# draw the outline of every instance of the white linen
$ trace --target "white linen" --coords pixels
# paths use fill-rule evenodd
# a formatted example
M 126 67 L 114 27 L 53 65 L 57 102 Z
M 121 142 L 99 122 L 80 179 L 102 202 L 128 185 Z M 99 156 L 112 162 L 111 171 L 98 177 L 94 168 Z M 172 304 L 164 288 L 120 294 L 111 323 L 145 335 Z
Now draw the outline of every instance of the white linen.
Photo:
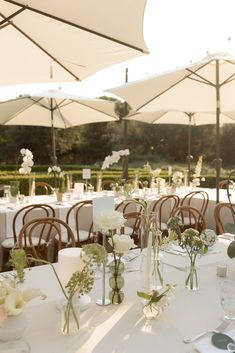
M 142 353 L 145 348 L 150 353 L 192 353 L 195 344 L 184 344 L 183 339 L 218 326 L 221 321 L 222 311 L 219 299 L 219 293 L 216 272 L 216 262 L 225 259 L 228 240 L 221 240 L 216 245 L 220 252 L 212 255 L 206 255 L 201 258 L 200 285 L 200 290 L 194 292 L 184 289 L 185 273 L 169 266 L 164 266 L 164 277 L 165 283 L 177 283 L 176 293 L 170 306 L 166 308 L 158 319 L 147 322 L 142 315 L 142 304 L 135 292 L 141 289 L 141 280 L 139 271 L 125 273 L 125 284 L 124 288 L 125 298 L 121 305 L 112 305 L 105 307 L 95 305 L 96 300 L 101 297 L 102 280 L 96 279 L 94 289 L 91 293 L 92 302 L 88 310 L 81 313 L 81 327 L 78 335 L 66 337 L 60 334 L 60 313 L 56 308 L 56 302 L 61 296 L 61 292 L 52 270 L 49 266 L 36 267 L 26 271 L 26 281 L 23 285 L 24 288 L 37 287 L 47 294 L 47 298 L 44 302 L 36 299 L 28 304 L 25 311 L 29 324 L 23 338 L 30 344 L 32 353 L 134 353 Z M 174 265 L 179 260 L 185 261 L 184 257 L 164 253 L 164 260 Z M 139 265 L 140 257 L 131 260 L 132 266 Z M 108 295 L 108 281 L 105 293 Z
M 202 353 L 219 353 L 228 352 L 227 349 L 223 350 L 216 347 L 211 343 L 211 334 L 210 336 L 203 339 L 202 339 L 196 343 L 195 344 L 195 348 L 197 352 Z M 229 331 L 224 333 L 228 335 L 235 340 L 235 330 L 231 330 Z

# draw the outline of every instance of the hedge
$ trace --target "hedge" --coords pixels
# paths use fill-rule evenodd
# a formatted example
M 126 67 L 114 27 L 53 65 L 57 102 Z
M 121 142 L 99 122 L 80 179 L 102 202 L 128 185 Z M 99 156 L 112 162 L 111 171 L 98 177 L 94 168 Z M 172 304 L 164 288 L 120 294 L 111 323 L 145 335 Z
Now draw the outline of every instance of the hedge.
M 25 176 L 17 175 L 17 176 L 8 170 L 0 174 L 0 184 L 9 185 L 12 180 L 20 180 L 20 193 L 25 194 L 23 195 L 28 195 L 29 187 L 29 176 Z M 122 179 L 122 171 L 119 167 L 119 169 L 112 169 L 106 170 L 102 172 L 102 179 L 107 180 L 111 179 L 118 182 Z M 139 175 L 139 179 L 143 181 L 146 180 L 150 181 L 151 177 L 144 169 L 140 169 L 130 168 L 129 171 L 129 179 L 133 179 L 138 170 Z M 35 173 L 35 181 L 41 181 L 46 182 L 54 186 L 54 179 L 52 174 L 39 173 Z M 214 175 L 203 175 L 205 178 L 205 182 L 201 182 L 201 187 L 214 188 L 216 183 Z M 82 181 L 82 169 L 80 170 L 69 170 L 67 174 L 71 174 L 74 182 Z M 90 168 L 91 170 L 91 178 L 90 183 L 96 188 L 97 176 L 100 171 L 94 168 Z M 169 179 L 167 173 L 161 173 L 160 177 L 164 178 L 168 181 Z M 224 176 L 221 180 L 227 180 Z M 235 177 L 233 179 L 235 182 Z M 65 168 L 62 169 L 65 171 Z

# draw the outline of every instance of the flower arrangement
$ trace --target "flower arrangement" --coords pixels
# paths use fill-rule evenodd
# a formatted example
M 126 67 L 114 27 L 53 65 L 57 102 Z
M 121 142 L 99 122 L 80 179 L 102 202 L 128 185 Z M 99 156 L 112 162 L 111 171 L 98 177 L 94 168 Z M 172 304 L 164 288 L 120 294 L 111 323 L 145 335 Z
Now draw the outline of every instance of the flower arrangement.
M 193 173 L 193 177 L 192 181 L 193 187 L 195 187 L 200 186 L 200 182 L 203 181 L 205 181 L 205 178 L 203 177 L 201 177 L 201 173 L 202 167 L 203 156 L 199 156 L 199 158 L 196 165 L 194 175 Z
M 108 242 L 111 247 L 112 251 L 113 259 L 109 265 L 111 276 L 109 282 L 111 289 L 109 296 L 112 303 L 120 304 L 124 298 L 124 294 L 121 290 L 124 285 L 124 278 L 121 276 L 124 270 L 124 265 L 121 259 L 124 253 L 135 247 L 136 247 L 133 240 L 129 235 L 122 234 L 120 235 L 115 232 L 122 227 L 126 221 L 121 212 L 117 211 L 111 211 L 107 210 L 100 213 L 96 220 L 97 227 L 102 231 L 108 233 Z
M 178 187 L 182 186 L 183 182 L 183 173 L 179 171 L 177 171 L 173 173 L 172 178 L 172 185 L 176 187 Z
M 152 319 L 156 317 L 161 314 L 165 307 L 167 307 L 170 303 L 174 295 L 175 289 L 175 285 L 167 284 L 165 288 L 161 291 L 154 290 L 149 293 L 141 292 L 142 291 L 137 291 L 137 295 L 144 300 L 145 304 L 143 310 L 144 314 L 147 319 Z
M 108 168 L 113 164 L 118 163 L 118 162 L 122 156 L 128 156 L 130 153 L 129 149 L 125 149 L 125 150 L 114 151 L 113 150 L 111 155 L 106 156 L 103 162 L 101 169 L 104 170 Z
M 196 266 L 196 259 L 199 254 L 207 254 L 209 246 L 213 246 L 216 240 L 216 235 L 214 231 L 209 229 L 204 230 L 200 233 L 195 229 L 190 228 L 186 229 L 182 234 L 180 228 L 180 221 L 179 217 L 172 217 L 168 222 L 167 227 L 168 225 L 169 233 L 174 236 L 178 238 L 178 243 L 181 248 L 185 250 L 188 256 L 190 263 L 189 271 L 186 277 L 185 284 L 186 288 L 191 289 L 189 290 L 194 290 L 199 288 L 198 278 Z
M 85 294 L 90 292 L 93 286 L 94 280 L 94 273 L 92 269 L 94 263 L 98 265 L 107 261 L 107 253 L 104 247 L 98 244 L 88 244 L 83 246 L 82 259 L 84 265 L 81 271 L 74 272 L 65 287 L 62 284 L 53 264 L 45 260 L 41 259 L 36 259 L 30 255 L 26 255 L 24 249 L 15 249 L 11 251 L 11 263 L 15 265 L 15 269 L 17 272 L 17 277 L 22 278 L 22 269 L 25 267 L 26 263 L 34 262 L 35 261 L 50 265 L 54 273 L 65 298 L 66 302 L 66 306 L 64 311 L 64 315 L 63 326 L 61 329 L 63 334 L 70 334 L 70 320 L 71 314 L 76 324 L 78 330 L 79 328 L 79 322 L 75 308 L 74 304 L 76 301 L 76 299 Z
M 15 278 L 11 277 L 2 277 L 0 280 L 0 326 L 2 326 L 5 320 L 10 316 L 16 316 L 22 313 L 27 303 L 31 300 L 37 297 L 41 297 L 43 299 L 47 298 L 39 289 L 33 288 L 29 288 L 23 291 L 20 290 L 17 286 L 17 282 Z
M 65 177 L 64 173 L 59 166 L 50 166 L 52 167 L 48 167 L 48 174 L 53 173 L 54 175 L 54 187 L 58 189 L 59 192 L 64 192 L 66 190 L 65 183 Z
M 22 174 L 30 174 L 32 167 L 34 164 L 33 160 L 33 156 L 32 152 L 28 149 L 22 148 L 20 151 L 20 153 L 23 159 L 23 161 L 20 168 L 19 169 L 19 173 Z

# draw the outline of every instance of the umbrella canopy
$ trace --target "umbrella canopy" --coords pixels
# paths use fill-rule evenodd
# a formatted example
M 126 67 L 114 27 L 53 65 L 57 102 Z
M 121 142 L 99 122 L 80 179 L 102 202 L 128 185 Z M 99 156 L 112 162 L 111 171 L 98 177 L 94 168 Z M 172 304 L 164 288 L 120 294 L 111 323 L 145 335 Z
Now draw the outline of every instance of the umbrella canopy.
M 98 99 L 90 99 L 66 95 L 59 92 L 46 92 L 32 96 L 24 96 L 14 99 L 0 102 L 0 125 L 17 125 L 40 126 L 47 126 L 52 128 L 53 165 L 56 165 L 56 152 L 55 133 L 54 128 L 67 128 L 79 125 L 92 123 L 96 122 L 115 121 L 119 120 L 114 111 L 115 103 L 116 102 Z
M 148 52 L 143 37 L 143 19 L 146 0 L 119 0 L 118 7 L 116 0 L 103 0 L 102 2 L 93 0 L 70 0 L 64 1 L 52 0 L 48 1 L 36 0 L 0 0 L 0 38 L 1 50 L 0 85 L 7 85 L 21 83 L 80 80 L 107 66 L 135 57 Z
M 187 153 L 188 170 L 189 176 L 191 172 L 191 128 L 193 124 L 193 126 L 214 124 L 216 123 L 215 118 L 215 113 L 198 112 L 192 113 L 194 112 L 189 112 L 177 111 L 173 110 L 171 111 L 142 112 L 133 113 L 129 115 L 123 119 L 132 120 L 153 124 L 171 124 L 188 125 L 188 155 Z M 235 123 L 235 112 L 227 112 L 229 113 L 220 114 L 220 120 L 221 124 L 231 123 Z
M 202 61 L 187 67 L 182 68 L 160 75 L 154 76 L 116 88 L 109 90 L 111 92 L 125 99 L 134 110 L 141 111 L 151 111 L 170 110 L 170 109 L 182 111 L 197 112 L 201 111 L 216 113 L 216 175 L 217 203 L 219 200 L 219 185 L 221 161 L 220 160 L 220 136 L 219 132 L 220 124 L 220 111 L 231 111 L 235 110 L 235 101 L 234 97 L 235 87 L 235 59 L 227 54 L 216 54 L 214 55 L 209 55 Z

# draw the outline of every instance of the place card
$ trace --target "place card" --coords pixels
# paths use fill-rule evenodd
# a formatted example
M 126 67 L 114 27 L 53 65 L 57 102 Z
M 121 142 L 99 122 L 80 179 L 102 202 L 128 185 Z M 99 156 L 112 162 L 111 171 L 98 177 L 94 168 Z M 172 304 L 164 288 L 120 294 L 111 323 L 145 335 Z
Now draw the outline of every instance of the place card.
M 108 210 L 114 210 L 115 205 L 114 202 L 114 196 L 106 196 L 102 197 L 97 197 L 93 199 L 93 227 L 94 231 L 96 231 L 98 230 L 97 223 L 97 218 L 99 215 L 101 211 Z
M 74 183 L 74 193 L 79 195 L 79 196 L 84 194 L 84 183 Z
M 82 172 L 82 178 L 85 179 L 90 179 L 91 177 L 91 169 L 83 169 Z

